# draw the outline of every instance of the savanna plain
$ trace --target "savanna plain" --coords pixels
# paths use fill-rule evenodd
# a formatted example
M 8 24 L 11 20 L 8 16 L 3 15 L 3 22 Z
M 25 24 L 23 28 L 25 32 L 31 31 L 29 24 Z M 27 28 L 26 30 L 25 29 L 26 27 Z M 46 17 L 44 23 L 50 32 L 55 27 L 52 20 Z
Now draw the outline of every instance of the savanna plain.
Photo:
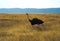
M 29 18 L 31 19 L 36 18 L 40 19 L 44 21 L 44 24 L 39 26 L 43 29 L 42 30 L 34 29 L 30 23 L 28 19 L 26 14 L 0 14 L 0 41 L 60 41 L 60 14 L 29 14 Z

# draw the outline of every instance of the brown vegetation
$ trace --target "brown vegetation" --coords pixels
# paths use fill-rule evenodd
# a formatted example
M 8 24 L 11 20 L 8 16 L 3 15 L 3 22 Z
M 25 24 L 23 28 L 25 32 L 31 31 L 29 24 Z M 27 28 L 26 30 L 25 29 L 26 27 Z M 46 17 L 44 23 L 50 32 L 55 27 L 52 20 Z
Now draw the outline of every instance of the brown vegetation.
M 35 17 L 44 21 L 44 25 L 40 25 L 40 27 L 43 29 L 40 31 L 38 31 L 38 29 L 32 27 L 29 21 L 28 20 L 26 15 L 24 14 L 0 14 L 0 41 L 60 41 L 60 14 L 29 14 L 30 18 L 29 16 L 30 19 L 36 18 Z

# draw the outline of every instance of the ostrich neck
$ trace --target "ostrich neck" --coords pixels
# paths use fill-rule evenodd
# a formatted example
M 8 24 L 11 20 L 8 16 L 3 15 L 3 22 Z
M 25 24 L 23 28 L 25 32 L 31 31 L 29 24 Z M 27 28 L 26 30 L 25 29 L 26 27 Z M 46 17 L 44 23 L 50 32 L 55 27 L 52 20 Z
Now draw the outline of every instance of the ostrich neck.
M 27 15 L 27 19 L 30 20 L 29 16 L 30 15 L 26 14 Z

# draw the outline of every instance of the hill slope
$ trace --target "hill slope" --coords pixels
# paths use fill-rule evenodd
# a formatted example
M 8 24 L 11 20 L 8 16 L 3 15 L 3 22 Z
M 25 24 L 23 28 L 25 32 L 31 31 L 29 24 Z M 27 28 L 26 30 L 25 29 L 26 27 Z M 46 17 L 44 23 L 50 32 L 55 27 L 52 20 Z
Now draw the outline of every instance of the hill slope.
M 41 9 L 29 8 L 22 9 L 20 8 L 2 8 L 1 10 L 0 8 L 0 13 L 51 13 L 49 14 L 53 13 L 56 14 L 54 13 L 59 14 L 60 14 L 60 8 L 51 8 Z

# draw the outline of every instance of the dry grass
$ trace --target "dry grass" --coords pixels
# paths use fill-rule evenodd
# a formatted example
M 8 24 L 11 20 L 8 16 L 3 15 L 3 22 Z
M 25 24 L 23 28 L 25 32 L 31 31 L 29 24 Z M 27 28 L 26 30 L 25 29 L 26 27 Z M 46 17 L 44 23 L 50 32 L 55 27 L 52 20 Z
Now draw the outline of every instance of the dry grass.
M 40 25 L 40 27 L 44 30 L 41 31 L 40 29 L 40 31 L 37 29 L 32 28 L 32 27 L 29 21 L 28 20 L 26 15 L 24 14 L 0 14 L 0 41 L 60 41 L 60 14 L 32 14 L 28 15 L 30 16 L 30 19 L 36 18 L 35 17 L 40 19 L 44 21 L 45 22 L 44 25 Z

